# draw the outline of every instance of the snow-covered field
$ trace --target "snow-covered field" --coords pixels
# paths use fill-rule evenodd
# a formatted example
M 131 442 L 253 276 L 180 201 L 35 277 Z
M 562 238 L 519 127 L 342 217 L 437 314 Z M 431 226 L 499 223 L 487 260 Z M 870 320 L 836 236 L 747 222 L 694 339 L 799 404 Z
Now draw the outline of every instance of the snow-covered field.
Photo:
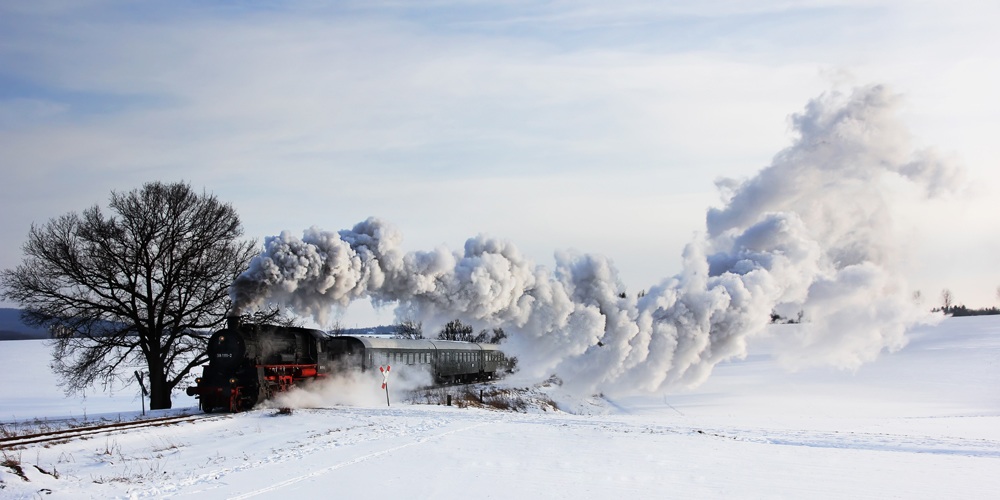
M 696 389 L 667 395 L 614 398 L 568 396 L 556 386 L 542 388 L 563 410 L 536 409 L 525 413 L 395 402 L 387 408 L 374 382 L 369 403 L 297 410 L 287 416 L 270 409 L 176 425 L 4 452 L 4 461 L 20 462 L 27 482 L 8 467 L 0 467 L 0 498 L 99 498 L 118 497 L 271 498 L 301 496 L 331 498 L 893 498 L 997 498 L 1000 483 L 1000 317 L 954 318 L 910 332 L 908 346 L 851 372 L 813 368 L 790 373 L 769 357 L 769 338 L 753 339 L 748 359 L 720 364 L 706 383 Z M 133 391 L 65 399 L 46 370 L 49 355 L 42 341 L 0 342 L 0 419 L 6 431 L 57 424 L 63 420 L 133 419 L 141 406 Z M 195 400 L 179 394 L 170 413 L 195 410 Z M 785 335 L 795 326 L 774 326 L 770 335 Z

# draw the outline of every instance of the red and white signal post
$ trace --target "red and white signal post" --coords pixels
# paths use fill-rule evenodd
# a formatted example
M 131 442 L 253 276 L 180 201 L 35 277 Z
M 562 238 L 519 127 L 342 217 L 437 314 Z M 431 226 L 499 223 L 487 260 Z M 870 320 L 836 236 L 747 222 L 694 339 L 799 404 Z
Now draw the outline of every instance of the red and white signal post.
M 386 393 L 387 406 L 390 406 L 389 400 L 388 385 L 388 379 L 391 366 L 387 364 L 384 368 L 380 366 L 380 371 L 383 377 L 382 388 Z

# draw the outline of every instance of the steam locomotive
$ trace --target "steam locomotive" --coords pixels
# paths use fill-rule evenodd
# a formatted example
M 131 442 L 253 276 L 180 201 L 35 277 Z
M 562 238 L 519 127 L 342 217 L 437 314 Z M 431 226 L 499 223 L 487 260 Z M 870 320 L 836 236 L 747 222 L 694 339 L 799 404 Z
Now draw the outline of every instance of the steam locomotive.
M 372 337 L 332 336 L 320 330 L 284 326 L 243 324 L 231 317 L 226 328 L 211 335 L 207 349 L 209 360 L 195 386 L 187 388 L 187 395 L 198 397 L 201 410 L 208 412 L 219 410 L 238 412 L 251 409 L 257 404 L 306 381 L 325 378 L 349 371 L 367 372 L 385 366 L 395 366 L 399 369 L 426 369 L 436 382 L 465 382 L 491 379 L 508 366 L 506 357 L 497 345 L 453 341 L 393 339 Z

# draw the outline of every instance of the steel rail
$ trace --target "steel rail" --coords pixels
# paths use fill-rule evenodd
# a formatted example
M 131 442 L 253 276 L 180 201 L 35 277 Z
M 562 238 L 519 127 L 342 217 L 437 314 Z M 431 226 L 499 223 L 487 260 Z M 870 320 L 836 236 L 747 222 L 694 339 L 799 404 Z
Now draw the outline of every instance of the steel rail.
M 25 445 L 82 438 L 119 431 L 176 424 L 176 423 L 191 422 L 208 418 L 228 418 L 230 415 L 181 415 L 183 416 L 163 417 L 125 422 L 118 422 L 96 425 L 70 428 L 38 433 L 0 438 L 0 449 L 8 449 Z

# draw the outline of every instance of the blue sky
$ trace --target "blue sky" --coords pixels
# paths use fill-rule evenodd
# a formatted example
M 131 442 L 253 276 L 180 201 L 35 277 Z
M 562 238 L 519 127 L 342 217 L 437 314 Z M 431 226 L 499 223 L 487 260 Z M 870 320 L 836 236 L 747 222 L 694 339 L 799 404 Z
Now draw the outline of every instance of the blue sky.
M 751 177 L 792 140 L 788 117 L 823 92 L 882 82 L 904 97 L 903 118 L 918 145 L 940 149 L 965 165 L 972 188 L 953 198 L 927 203 L 904 199 L 897 207 L 897 227 L 909 250 L 904 265 L 913 287 L 934 301 L 945 286 L 969 306 L 996 305 L 1000 274 L 1000 236 L 988 233 L 997 226 L 996 203 L 1000 70 L 999 8 L 989 2 L 698 2 L 429 2 L 166 2 L 159 4 L 93 0 L 11 3 L 0 5 L 0 147 L 3 169 L 0 267 L 16 266 L 29 225 L 106 200 L 111 190 L 129 190 L 151 180 L 185 180 L 236 205 L 252 238 L 315 226 L 337 231 L 375 214 L 401 228 L 407 249 L 460 248 L 466 238 L 483 233 L 510 239 L 540 264 L 546 264 L 555 250 L 572 249 L 611 256 L 630 290 L 644 289 L 679 270 L 681 250 L 704 225 L 706 208 L 720 203 L 713 183 L 718 177 Z

